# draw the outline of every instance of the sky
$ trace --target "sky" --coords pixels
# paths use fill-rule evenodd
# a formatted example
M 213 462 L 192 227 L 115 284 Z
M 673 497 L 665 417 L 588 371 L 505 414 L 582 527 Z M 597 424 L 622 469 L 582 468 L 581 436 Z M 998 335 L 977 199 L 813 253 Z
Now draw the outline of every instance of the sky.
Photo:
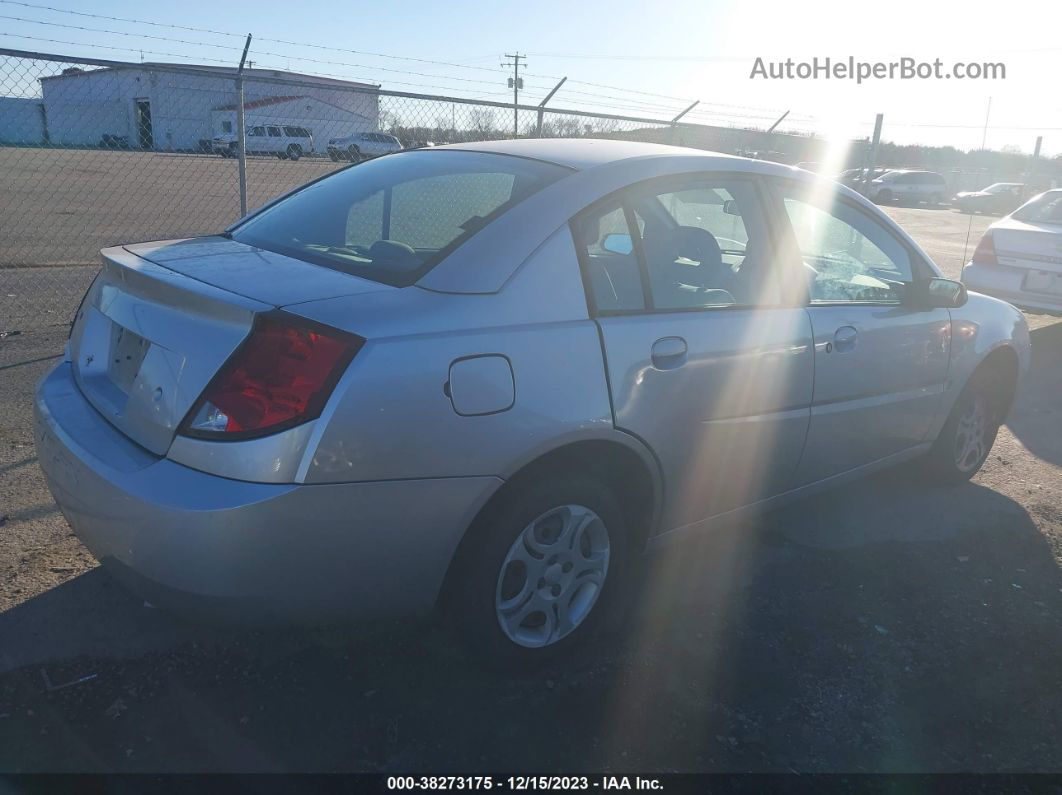
M 765 128 L 786 110 L 791 113 L 779 128 L 850 139 L 870 136 L 876 113 L 884 114 L 883 139 L 897 142 L 955 146 L 964 149 L 1008 147 L 1030 153 L 1039 134 L 1045 155 L 1062 154 L 1062 37 L 1062 3 L 1052 0 L 950 4 L 926 0 L 787 2 L 577 0 L 504 3 L 468 0 L 343 3 L 336 0 L 186 2 L 151 2 L 141 0 L 0 0 L 0 47 L 125 60 L 143 60 L 236 64 L 245 33 L 254 34 L 250 58 L 259 65 L 368 80 L 393 89 L 507 100 L 505 53 L 527 53 L 525 87 L 520 101 L 536 105 L 561 75 L 570 78 L 551 105 L 670 119 L 695 100 L 700 101 L 688 121 Z M 751 77 L 755 62 L 808 61 L 814 58 L 888 63 L 906 56 L 925 63 L 940 58 L 947 72 L 955 62 L 1004 63 L 1006 79 L 871 80 L 861 83 L 835 79 L 764 79 Z M 82 15 L 144 20 L 152 25 Z M 209 29 L 216 32 L 193 31 L 164 25 Z

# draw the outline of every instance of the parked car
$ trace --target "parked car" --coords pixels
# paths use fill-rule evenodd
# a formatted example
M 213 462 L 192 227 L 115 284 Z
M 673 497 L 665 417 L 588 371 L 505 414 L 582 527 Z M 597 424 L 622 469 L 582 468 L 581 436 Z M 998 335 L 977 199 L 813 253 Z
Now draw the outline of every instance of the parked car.
M 905 170 L 891 170 L 871 181 L 867 194 L 868 198 L 877 203 L 916 203 L 923 202 L 929 205 L 936 205 L 942 202 L 948 194 L 946 180 L 941 174 L 929 171 Z
M 777 164 L 653 144 L 600 140 L 527 139 L 416 149 L 332 173 L 269 204 L 216 236 L 105 248 L 101 271 L 78 309 L 64 357 L 35 394 L 38 459 L 63 514 L 93 555 L 154 605 L 187 611 L 311 621 L 422 614 L 438 608 L 481 658 L 522 665 L 567 652 L 635 594 L 633 573 L 644 551 L 892 465 L 914 466 L 944 482 L 962 482 L 982 467 L 1029 359 L 1029 331 L 1019 310 L 945 279 L 912 238 L 873 205 L 848 189 Z
M 247 128 L 245 137 L 247 154 L 271 154 L 283 159 L 298 160 L 301 156 L 315 154 L 315 148 L 312 132 L 305 127 L 289 125 L 256 125 Z M 236 135 L 232 133 L 224 133 L 212 138 L 213 150 L 224 157 L 237 157 L 237 142 Z
M 1010 215 L 992 224 L 978 243 L 972 258 L 963 269 L 961 279 L 971 289 L 1000 298 L 1020 307 L 1038 312 L 1062 315 L 1062 189 L 1047 191 L 1033 198 Z
M 1023 183 L 996 183 L 978 191 L 960 192 L 955 195 L 953 202 L 954 206 L 962 212 L 970 214 L 980 212 L 1003 214 L 1011 212 L 1022 204 L 1026 187 Z
M 394 136 L 376 132 L 361 132 L 348 136 L 329 139 L 328 148 L 328 154 L 333 161 L 348 160 L 355 162 L 374 157 L 403 150 L 401 142 Z
M 852 168 L 839 173 L 835 179 L 842 184 L 848 187 L 858 190 L 861 185 L 864 178 L 865 169 L 861 168 Z M 883 168 L 875 168 L 870 171 L 869 177 L 870 181 L 889 172 L 891 169 Z

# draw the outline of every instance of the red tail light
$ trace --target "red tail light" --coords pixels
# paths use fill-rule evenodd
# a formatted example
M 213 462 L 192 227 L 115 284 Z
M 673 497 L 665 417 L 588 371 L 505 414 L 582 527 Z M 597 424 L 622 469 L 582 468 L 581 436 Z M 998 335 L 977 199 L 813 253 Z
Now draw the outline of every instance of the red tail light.
M 259 316 L 249 336 L 214 377 L 186 418 L 179 432 L 185 435 L 222 440 L 243 439 L 274 433 L 318 417 L 333 388 L 352 358 L 365 342 L 361 338 L 275 316 Z
M 981 239 L 974 252 L 972 260 L 973 264 L 988 265 L 998 265 L 993 236 L 991 232 L 986 232 Z

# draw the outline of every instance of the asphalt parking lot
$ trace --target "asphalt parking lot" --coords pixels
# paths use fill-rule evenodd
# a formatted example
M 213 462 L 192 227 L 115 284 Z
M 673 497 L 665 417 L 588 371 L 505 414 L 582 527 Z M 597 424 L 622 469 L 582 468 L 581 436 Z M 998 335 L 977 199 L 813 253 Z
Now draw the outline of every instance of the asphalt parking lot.
M 587 771 L 1059 771 L 1062 757 L 1062 452 L 1062 322 L 1033 316 L 1033 369 L 984 469 L 970 484 L 946 489 L 925 486 L 910 466 L 889 472 L 653 557 L 641 586 L 641 599 L 624 632 L 608 637 L 567 666 L 518 676 L 491 675 L 466 665 L 444 632 L 430 623 L 239 632 L 189 625 L 133 599 L 99 569 L 66 527 L 37 470 L 30 418 L 32 387 L 52 364 L 66 331 L 56 327 L 0 338 L 0 771 Z M 953 277 L 961 266 L 969 218 L 945 209 L 891 208 L 890 212 Z M 85 279 L 89 268 L 55 270 L 56 278 Z M 974 217 L 970 247 L 992 219 Z

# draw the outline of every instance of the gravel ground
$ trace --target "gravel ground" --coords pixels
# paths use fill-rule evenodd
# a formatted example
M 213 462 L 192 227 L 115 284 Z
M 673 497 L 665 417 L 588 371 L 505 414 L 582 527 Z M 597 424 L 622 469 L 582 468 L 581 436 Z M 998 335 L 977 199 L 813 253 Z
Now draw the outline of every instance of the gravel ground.
M 1033 368 L 986 467 L 969 485 L 932 489 L 903 467 L 653 557 L 641 586 L 643 597 L 624 634 L 604 639 L 566 667 L 506 678 L 468 667 L 442 631 L 427 623 L 242 632 L 187 625 L 132 598 L 112 581 L 72 536 L 46 490 L 37 468 L 30 421 L 32 389 L 62 345 L 66 330 L 51 328 L 0 338 L 0 771 L 373 771 L 574 770 L 667 771 L 1062 771 L 1062 571 L 1062 323 L 1033 316 Z M 951 276 L 961 264 L 968 218 L 946 210 L 890 209 Z M 974 218 L 972 243 L 991 219 Z

